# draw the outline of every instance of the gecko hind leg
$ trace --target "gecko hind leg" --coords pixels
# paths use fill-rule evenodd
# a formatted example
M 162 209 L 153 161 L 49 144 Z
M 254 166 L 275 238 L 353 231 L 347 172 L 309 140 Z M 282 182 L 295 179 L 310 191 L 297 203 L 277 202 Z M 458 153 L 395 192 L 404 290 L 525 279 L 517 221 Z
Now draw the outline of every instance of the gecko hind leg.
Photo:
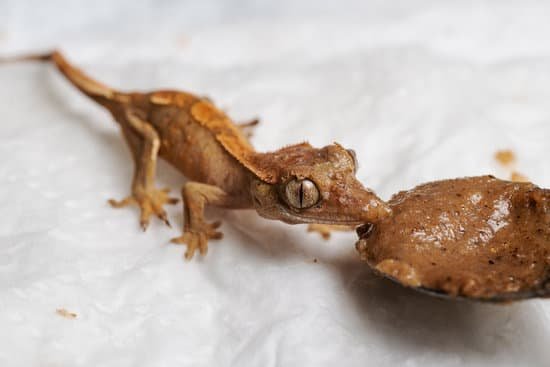
M 182 187 L 182 192 L 184 211 L 184 231 L 182 235 L 171 240 L 172 243 L 188 245 L 185 254 L 185 258 L 189 260 L 193 257 L 196 250 L 198 249 L 201 255 L 206 255 L 208 248 L 208 239 L 221 239 L 224 235 L 216 229 L 222 224 L 218 221 L 211 223 L 207 223 L 204 218 L 204 209 L 206 205 L 228 208 L 241 208 L 245 207 L 244 203 L 241 203 L 239 199 L 230 195 L 223 190 L 216 186 L 195 182 L 188 182 Z
M 124 135 L 131 149 L 135 164 L 135 171 L 132 183 L 132 194 L 129 196 L 119 201 L 111 199 L 109 202 L 113 207 L 118 208 L 124 207 L 130 205 L 137 205 L 140 209 L 140 225 L 144 231 L 147 229 L 151 215 L 155 215 L 170 227 L 165 210 L 163 209 L 163 205 L 168 204 L 176 204 L 179 199 L 169 197 L 169 189 L 157 189 L 154 184 L 154 179 L 160 142 L 158 134 L 151 124 L 143 120 L 134 112 L 129 108 L 125 114 L 125 121 L 127 125 L 122 123 Z

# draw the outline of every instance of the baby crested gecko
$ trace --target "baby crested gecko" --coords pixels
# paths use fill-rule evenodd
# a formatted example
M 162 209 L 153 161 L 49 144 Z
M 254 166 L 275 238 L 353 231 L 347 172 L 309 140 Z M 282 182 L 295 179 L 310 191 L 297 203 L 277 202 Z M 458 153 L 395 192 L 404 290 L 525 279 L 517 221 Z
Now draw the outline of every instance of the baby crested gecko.
M 151 216 L 155 215 L 169 225 L 163 205 L 176 203 L 177 199 L 169 197 L 167 189 L 160 189 L 155 186 L 156 158 L 161 157 L 181 171 L 189 180 L 182 189 L 184 217 L 183 234 L 171 241 L 188 245 L 185 258 L 190 259 L 198 248 L 202 255 L 206 254 L 209 239 L 221 239 L 222 233 L 217 230 L 221 222 L 207 223 L 204 218 L 204 208 L 208 205 L 230 209 L 255 209 L 260 216 L 293 224 L 303 223 L 337 225 L 357 225 L 378 220 L 390 214 L 389 207 L 370 190 L 365 188 L 355 177 L 356 167 L 355 153 L 335 143 L 321 148 L 315 148 L 306 143 L 287 146 L 273 152 L 261 153 L 254 150 L 243 131 L 247 124 L 235 125 L 226 114 L 217 108 L 207 99 L 183 91 L 165 90 L 143 93 L 118 91 L 95 81 L 70 64 L 60 52 L 1 60 L 4 62 L 29 60 L 52 62 L 70 83 L 87 96 L 108 110 L 119 125 L 132 154 L 135 166 L 130 195 L 120 201 L 108 200 L 112 206 L 118 208 L 136 204 L 141 211 L 140 222 L 143 229 L 147 228 Z

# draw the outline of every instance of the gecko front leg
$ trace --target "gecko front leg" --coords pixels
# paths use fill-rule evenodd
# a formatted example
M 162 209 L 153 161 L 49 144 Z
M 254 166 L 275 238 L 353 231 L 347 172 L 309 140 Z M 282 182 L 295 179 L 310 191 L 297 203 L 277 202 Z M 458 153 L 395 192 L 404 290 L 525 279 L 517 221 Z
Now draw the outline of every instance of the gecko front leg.
M 154 214 L 168 225 L 170 225 L 165 211 L 162 205 L 178 203 L 178 199 L 168 197 L 169 189 L 157 189 L 154 183 L 154 179 L 160 142 L 158 134 L 151 124 L 141 119 L 136 112 L 127 108 L 122 125 L 124 135 L 132 152 L 135 163 L 135 171 L 132 184 L 132 194 L 124 199 L 119 201 L 111 199 L 109 202 L 113 207 L 118 208 L 124 207 L 130 205 L 137 205 L 140 209 L 140 224 L 143 230 L 147 228 L 150 220 L 150 216 Z
M 195 251 L 199 248 L 201 255 L 206 255 L 208 248 L 208 239 L 221 239 L 224 235 L 216 230 L 222 223 L 218 221 L 211 223 L 207 223 L 204 218 L 204 209 L 206 205 L 210 205 L 228 208 L 239 208 L 243 206 L 240 199 L 234 196 L 230 195 L 223 190 L 216 186 L 195 182 L 189 182 L 184 185 L 182 189 L 183 204 L 184 210 L 184 233 L 180 236 L 171 240 L 172 243 L 188 245 L 185 254 L 185 259 L 191 259 L 194 255 Z

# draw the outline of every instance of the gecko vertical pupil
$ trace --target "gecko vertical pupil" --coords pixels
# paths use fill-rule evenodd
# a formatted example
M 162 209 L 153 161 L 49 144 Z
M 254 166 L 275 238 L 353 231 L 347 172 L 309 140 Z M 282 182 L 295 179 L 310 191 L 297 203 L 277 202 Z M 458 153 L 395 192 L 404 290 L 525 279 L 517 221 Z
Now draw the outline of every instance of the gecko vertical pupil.
M 300 180 L 295 179 L 288 182 L 285 189 L 285 194 L 287 201 L 291 206 L 295 208 L 302 209 L 308 208 L 314 205 L 318 202 L 319 198 L 319 191 L 316 185 L 312 181 L 305 179 Z

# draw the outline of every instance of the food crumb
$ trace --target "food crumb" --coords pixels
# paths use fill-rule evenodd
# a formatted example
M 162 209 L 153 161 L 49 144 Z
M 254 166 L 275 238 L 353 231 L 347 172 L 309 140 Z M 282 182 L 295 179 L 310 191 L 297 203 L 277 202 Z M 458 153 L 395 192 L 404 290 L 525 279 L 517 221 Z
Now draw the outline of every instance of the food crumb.
M 177 45 L 181 48 L 185 48 L 188 47 L 191 41 L 191 39 L 189 36 L 185 35 L 182 34 L 182 35 L 177 36 L 176 41 Z
M 530 182 L 530 180 L 524 175 L 514 170 L 515 168 L 516 158 L 515 154 L 512 150 L 508 149 L 504 149 L 496 152 L 494 155 L 495 160 L 509 172 L 509 179 L 514 182 Z
M 75 319 L 77 316 L 77 314 L 69 311 L 63 308 L 59 308 L 61 309 L 57 309 L 56 312 L 59 316 L 69 319 Z
M 504 150 L 500 150 L 496 152 L 494 156 L 497 161 L 503 166 L 507 166 L 515 162 L 516 158 L 514 153 L 512 150 L 506 149 Z
M 530 180 L 524 175 L 516 171 L 513 171 L 510 176 L 510 180 L 516 182 L 530 182 Z

